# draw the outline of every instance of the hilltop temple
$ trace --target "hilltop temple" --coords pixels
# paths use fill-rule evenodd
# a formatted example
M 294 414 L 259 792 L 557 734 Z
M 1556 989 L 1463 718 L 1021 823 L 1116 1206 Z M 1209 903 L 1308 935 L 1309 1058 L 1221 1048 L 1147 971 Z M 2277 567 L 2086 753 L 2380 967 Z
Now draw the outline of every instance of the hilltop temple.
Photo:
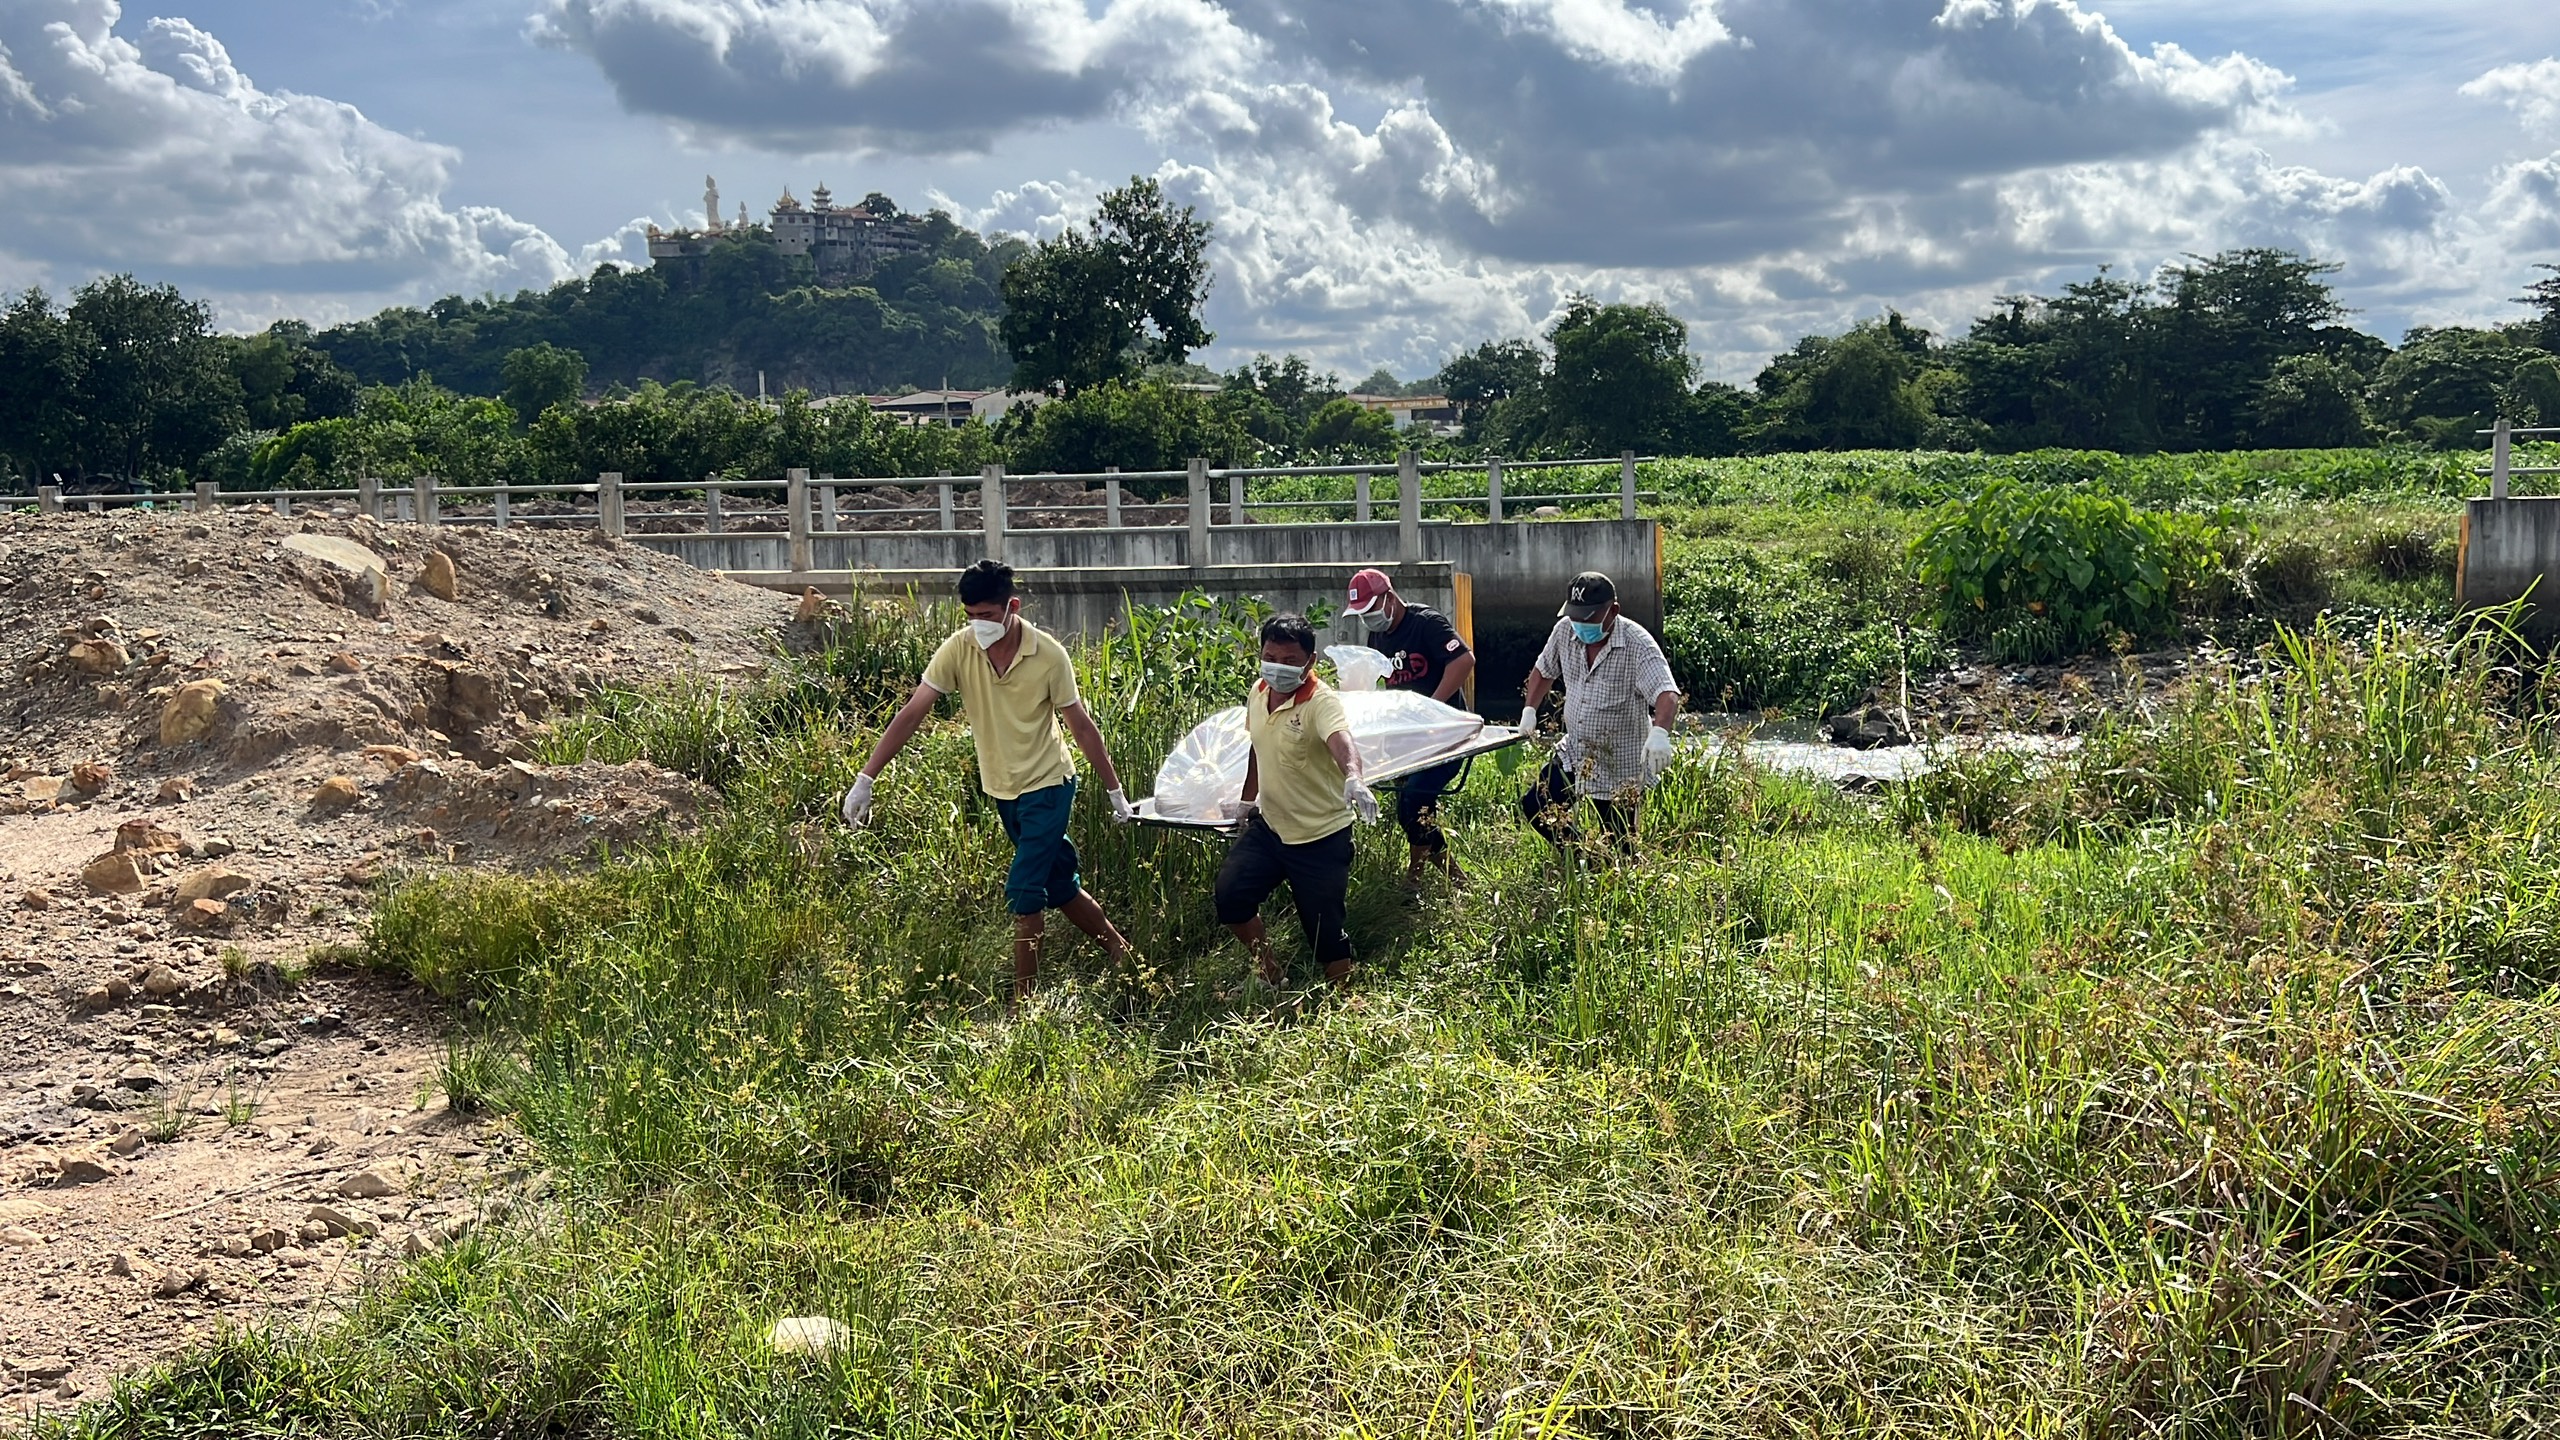
M 663 231 L 651 224 L 646 235 L 652 264 L 692 271 L 722 240 L 764 237 L 785 257 L 808 257 L 823 283 L 847 283 L 865 280 L 886 257 L 924 249 L 915 220 L 896 215 L 877 215 L 862 206 L 838 207 L 822 182 L 805 205 L 786 188 L 770 210 L 766 226 L 753 226 L 742 202 L 733 223 L 723 224 L 716 178 L 706 177 L 703 229 Z

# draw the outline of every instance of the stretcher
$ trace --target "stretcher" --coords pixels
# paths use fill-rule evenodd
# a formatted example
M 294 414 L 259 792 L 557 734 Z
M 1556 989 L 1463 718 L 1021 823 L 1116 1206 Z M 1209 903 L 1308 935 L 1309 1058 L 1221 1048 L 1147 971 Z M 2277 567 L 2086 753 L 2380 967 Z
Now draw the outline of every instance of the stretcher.
M 1514 726 L 1488 724 L 1461 741 L 1427 752 L 1403 756 L 1369 767 L 1366 777 L 1372 790 L 1389 787 L 1411 774 L 1454 762 L 1470 765 L 1475 758 L 1522 744 L 1527 737 Z M 1183 816 L 1160 814 L 1157 795 L 1133 801 L 1139 825 L 1201 833 L 1224 833 L 1233 831 L 1236 821 L 1206 816 Z M 1464 770 L 1451 789 L 1464 784 Z

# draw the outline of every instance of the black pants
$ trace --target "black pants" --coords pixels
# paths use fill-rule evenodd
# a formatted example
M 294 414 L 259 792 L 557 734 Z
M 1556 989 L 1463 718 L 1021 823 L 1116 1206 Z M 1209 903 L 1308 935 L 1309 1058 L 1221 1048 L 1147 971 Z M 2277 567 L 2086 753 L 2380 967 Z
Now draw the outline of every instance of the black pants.
M 1553 845 L 1568 848 L 1578 843 L 1580 837 L 1573 820 L 1578 799 L 1573 777 L 1560 757 L 1550 759 L 1519 804 L 1530 825 Z M 1590 802 L 1613 843 L 1622 851 L 1632 852 L 1641 800 L 1630 802 L 1593 798 Z
M 1232 926 L 1255 919 L 1264 901 L 1284 882 L 1289 886 L 1308 945 L 1320 965 L 1351 960 L 1352 952 L 1345 925 L 1349 879 L 1353 856 L 1352 825 L 1303 845 L 1284 844 L 1258 816 L 1248 821 L 1230 849 L 1215 883 L 1214 898 L 1218 922 Z
M 1464 768 L 1465 762 L 1459 761 L 1410 774 L 1398 784 L 1396 814 L 1397 820 L 1413 850 L 1421 855 L 1436 855 L 1447 850 L 1447 840 L 1438 822 L 1438 806 L 1442 797 Z

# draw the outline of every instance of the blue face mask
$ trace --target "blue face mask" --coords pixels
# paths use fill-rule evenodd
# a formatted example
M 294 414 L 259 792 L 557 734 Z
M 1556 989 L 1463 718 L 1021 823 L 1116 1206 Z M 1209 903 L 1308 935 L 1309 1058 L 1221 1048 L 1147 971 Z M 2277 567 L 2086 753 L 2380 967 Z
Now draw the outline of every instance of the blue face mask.
M 1260 674 L 1265 683 L 1276 693 L 1294 693 L 1304 682 L 1307 667 L 1282 664 L 1266 660 L 1260 663 Z
M 1587 622 L 1576 620 L 1570 622 L 1572 633 L 1579 642 L 1587 645 L 1600 643 L 1605 635 L 1605 625 L 1601 622 Z

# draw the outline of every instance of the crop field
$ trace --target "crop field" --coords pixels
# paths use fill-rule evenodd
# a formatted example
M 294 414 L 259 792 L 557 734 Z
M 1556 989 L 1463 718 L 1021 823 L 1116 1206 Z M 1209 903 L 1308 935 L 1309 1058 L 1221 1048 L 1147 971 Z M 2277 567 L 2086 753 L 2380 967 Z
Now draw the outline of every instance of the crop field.
M 2560 1145 L 2554 779 L 2542 693 L 2491 645 L 2388 625 L 2280 632 L 2265 665 L 2219 675 L 2044 772 L 1986 753 L 1864 802 L 1698 750 L 1656 792 L 1637 863 L 1562 864 L 1516 821 L 1518 775 L 1480 764 L 1453 817 L 1473 886 L 1404 903 L 1398 842 L 1364 830 L 1351 925 L 1366 967 L 1356 992 L 1273 1007 L 1221 999 L 1245 962 L 1208 913 L 1215 846 L 1079 815 L 1087 878 L 1139 950 L 1125 970 L 1053 938 L 1050 992 L 1017 1020 L 1002 1016 L 1004 843 L 973 786 L 966 733 L 938 723 L 889 774 L 874 829 L 846 833 L 831 805 L 944 618 L 873 611 L 756 690 L 632 696 L 562 726 L 561 752 L 653 756 L 719 784 L 726 807 L 699 836 L 560 877 L 425 876 L 386 892 L 370 956 L 469 1004 L 443 1084 L 521 1125 L 556 1176 L 555 1204 L 420 1260 L 325 1324 L 234 1332 L 80 1414 L 79 1434 L 1430 1436 L 2529 1434 L 2560 1413 Z M 1204 604 L 1081 654 L 1088 697 L 1128 770 L 1142 777 L 1194 716 L 1241 685 L 1244 633 Z M 774 1355 L 766 1330 L 791 1315 L 831 1316 L 851 1342 L 818 1362 Z

